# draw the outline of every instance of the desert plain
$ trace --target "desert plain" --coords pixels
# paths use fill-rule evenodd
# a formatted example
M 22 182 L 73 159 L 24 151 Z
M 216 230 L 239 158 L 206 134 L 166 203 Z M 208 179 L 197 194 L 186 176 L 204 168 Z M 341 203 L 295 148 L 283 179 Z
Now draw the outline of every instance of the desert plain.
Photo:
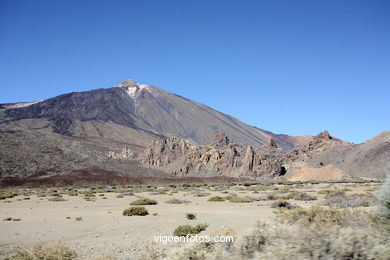
M 162 256 L 173 248 L 182 246 L 181 242 L 164 244 L 155 241 L 155 236 L 172 234 L 179 225 L 193 225 L 206 223 L 209 227 L 199 234 L 206 235 L 216 235 L 227 230 L 235 238 L 248 231 L 259 221 L 266 222 L 273 222 L 280 211 L 296 208 L 309 208 L 315 205 L 359 208 L 370 211 L 373 207 L 374 195 L 380 184 L 375 182 L 363 182 L 361 183 L 293 183 L 283 184 L 267 183 L 191 184 L 75 187 L 49 188 L 10 188 L 1 190 L 3 195 L 0 205 L 0 259 L 6 259 L 23 250 L 31 250 L 38 245 L 49 246 L 65 246 L 77 252 L 77 259 L 149 259 L 153 254 Z M 123 211 L 132 206 L 129 204 L 144 197 L 158 203 L 154 205 L 144 205 L 148 212 L 147 216 L 124 216 Z M 187 212 L 195 214 L 195 219 L 186 219 Z M 340 205 L 349 201 L 344 198 L 349 198 L 350 205 Z M 337 195 L 329 197 L 329 193 Z M 339 201 L 336 197 L 341 196 Z

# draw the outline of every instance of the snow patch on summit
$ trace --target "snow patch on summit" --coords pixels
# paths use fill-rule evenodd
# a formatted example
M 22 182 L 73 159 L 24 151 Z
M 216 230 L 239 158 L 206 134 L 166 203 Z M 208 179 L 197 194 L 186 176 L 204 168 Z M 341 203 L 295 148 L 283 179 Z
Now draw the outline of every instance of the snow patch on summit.
M 150 87 L 149 85 L 141 84 L 138 83 L 132 80 L 126 80 L 115 86 L 115 87 L 119 87 L 125 89 L 130 98 L 135 99 L 139 92 L 144 89 L 148 89 Z
M 135 98 L 141 90 L 146 89 L 148 89 L 149 86 L 147 85 L 140 84 L 136 86 L 125 87 L 126 90 L 128 94 L 131 98 Z
M 138 89 L 137 87 L 128 87 L 127 90 L 128 95 L 131 97 L 135 97 L 136 94 Z

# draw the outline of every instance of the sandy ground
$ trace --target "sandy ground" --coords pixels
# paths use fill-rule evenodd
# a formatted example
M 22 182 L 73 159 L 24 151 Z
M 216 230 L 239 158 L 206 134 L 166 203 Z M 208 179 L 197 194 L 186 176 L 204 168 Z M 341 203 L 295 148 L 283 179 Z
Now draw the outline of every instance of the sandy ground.
M 154 242 L 154 236 L 163 235 L 171 235 L 178 225 L 205 223 L 210 225 L 202 234 L 213 235 L 227 227 L 231 228 L 238 233 L 244 232 L 252 227 L 257 220 L 271 221 L 275 218 L 274 209 L 270 207 L 271 201 L 256 201 L 251 203 L 207 202 L 208 198 L 215 195 L 224 196 L 227 195 L 219 191 L 208 191 L 211 195 L 204 197 L 195 197 L 184 190 L 172 195 L 151 195 L 150 192 L 137 193 L 133 196 L 126 196 L 122 198 L 116 198 L 117 193 L 103 193 L 104 197 L 96 194 L 96 202 L 86 201 L 83 197 L 63 195 L 67 201 L 57 202 L 48 201 L 48 197 L 29 196 L 31 200 L 23 200 L 24 196 L 19 196 L 5 200 L 11 203 L 0 203 L 0 218 L 3 219 L 8 217 L 21 218 L 21 221 L 0 221 L 0 259 L 21 248 L 29 248 L 41 243 L 50 245 L 61 244 L 67 245 L 76 250 L 81 258 L 92 258 L 104 255 L 113 255 L 121 259 L 136 259 L 146 251 L 147 245 L 159 249 L 167 248 L 176 245 L 172 244 L 164 245 Z M 123 210 L 129 207 L 131 201 L 136 200 L 138 196 L 150 198 L 158 201 L 158 205 L 145 206 L 150 214 L 146 216 L 135 216 L 127 217 L 122 215 Z M 317 194 L 318 190 L 329 188 L 329 184 L 317 184 L 294 190 L 305 191 L 320 198 L 316 201 L 289 201 L 302 207 L 307 207 L 320 203 L 322 195 Z M 370 185 L 331 184 L 332 188 L 336 187 L 343 188 L 348 187 L 354 192 L 359 192 L 369 189 Z M 250 191 L 233 191 L 239 196 L 262 196 L 271 191 L 261 191 L 257 195 Z M 187 200 L 192 202 L 187 204 L 167 204 L 166 201 L 173 198 Z M 197 213 L 197 220 L 186 220 L 186 213 Z M 76 221 L 76 217 L 82 217 L 82 221 Z M 157 213 L 156 217 L 152 213 Z

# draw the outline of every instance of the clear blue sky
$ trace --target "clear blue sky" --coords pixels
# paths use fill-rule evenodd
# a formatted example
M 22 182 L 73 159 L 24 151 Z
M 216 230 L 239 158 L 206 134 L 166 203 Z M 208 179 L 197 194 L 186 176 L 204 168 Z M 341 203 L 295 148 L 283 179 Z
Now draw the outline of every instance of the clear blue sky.
M 314 134 L 326 129 L 336 136 L 357 144 L 390 128 L 390 1 L 364 0 L 320 0 L 316 1 L 284 0 L 233 1 L 223 0 L 162 1 L 134 0 L 122 1 L 76 0 L 53 0 L 41 1 L 0 0 L 0 103 L 40 100 L 68 92 L 110 87 L 125 79 L 133 79 L 139 82 L 153 85 L 199 102 L 236 117 L 244 122 L 273 132 L 293 135 Z

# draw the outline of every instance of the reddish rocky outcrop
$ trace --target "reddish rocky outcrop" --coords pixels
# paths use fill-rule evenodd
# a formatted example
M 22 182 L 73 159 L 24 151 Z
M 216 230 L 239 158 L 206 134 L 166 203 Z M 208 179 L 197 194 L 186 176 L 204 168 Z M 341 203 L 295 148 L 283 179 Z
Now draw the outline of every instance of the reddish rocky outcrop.
M 194 145 L 187 141 L 175 138 L 170 138 L 153 142 L 153 146 L 146 149 L 140 154 L 139 159 L 145 166 L 158 168 L 178 176 L 206 176 L 210 175 L 214 176 L 245 177 L 274 177 L 279 175 L 281 171 L 281 161 L 283 150 L 276 147 L 276 143 L 271 141 L 269 145 L 265 145 L 256 149 L 251 146 L 244 147 L 229 140 L 222 131 L 218 131 L 215 135 L 212 143 L 208 145 Z
M 195 145 L 186 140 L 175 138 L 171 138 L 155 141 L 153 145 L 145 150 L 139 155 L 139 159 L 145 166 L 159 169 L 177 176 L 222 176 L 237 177 L 264 178 L 287 177 L 302 169 L 310 167 L 310 162 L 313 156 L 335 145 L 342 143 L 342 141 L 335 139 L 326 131 L 314 136 L 309 142 L 304 145 L 288 151 L 278 148 L 275 141 L 271 139 L 268 145 L 264 145 L 256 149 L 251 146 L 244 146 L 231 142 L 221 130 L 216 133 L 212 143 L 208 145 Z

